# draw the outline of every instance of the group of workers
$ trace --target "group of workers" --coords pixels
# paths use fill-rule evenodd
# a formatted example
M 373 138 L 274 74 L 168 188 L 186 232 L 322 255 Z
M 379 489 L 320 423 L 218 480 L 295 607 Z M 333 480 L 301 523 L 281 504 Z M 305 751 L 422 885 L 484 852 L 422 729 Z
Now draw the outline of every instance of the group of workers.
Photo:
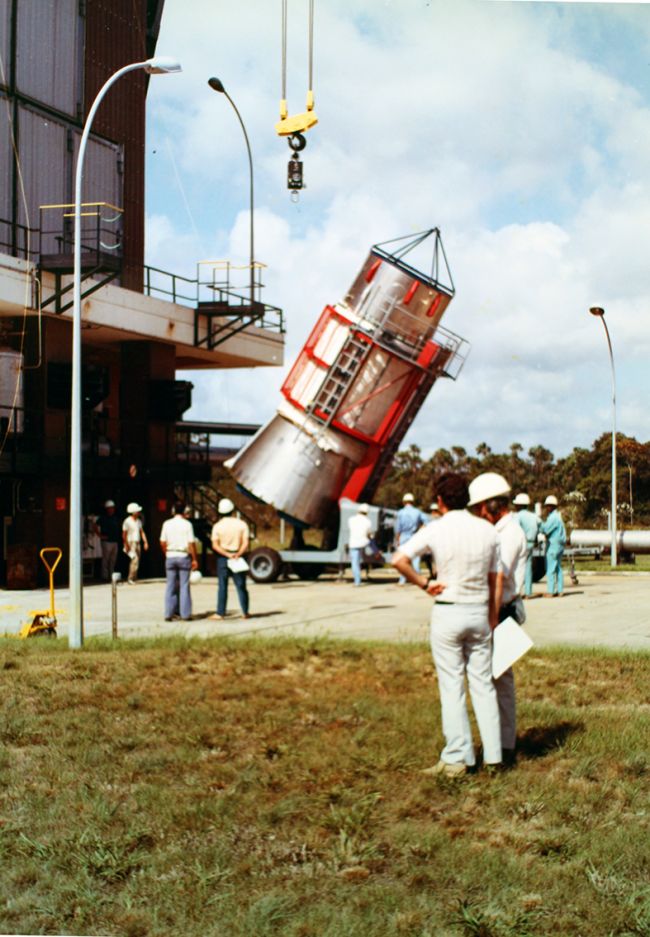
M 434 596 L 430 632 L 431 647 L 438 679 L 445 744 L 438 762 L 423 773 L 459 777 L 476 766 L 476 757 L 468 715 L 465 686 L 467 680 L 483 748 L 483 763 L 491 770 L 514 764 L 516 755 L 516 706 L 514 674 L 511 666 L 495 680 L 492 675 L 492 633 L 507 617 L 522 625 L 526 618 L 523 599 L 532 593 L 532 554 L 540 531 L 547 539 L 547 585 L 550 596 L 562 593 L 561 562 L 566 536 L 556 496 L 549 496 L 544 503 L 546 518 L 542 521 L 529 509 L 530 499 L 524 492 L 513 499 L 518 513 L 510 511 L 510 486 L 503 476 L 490 472 L 479 475 L 469 484 L 458 474 L 446 473 L 437 480 L 435 491 L 438 520 L 421 523 L 408 539 L 401 536 L 392 563 L 402 577 Z M 419 573 L 419 559 L 429 555 L 436 577 Z
M 566 542 L 566 531 L 558 507 L 558 498 L 550 494 L 545 500 L 542 508 L 545 518 L 530 510 L 530 496 L 526 493 L 518 493 L 512 502 L 517 510 L 516 518 L 525 535 L 527 550 L 524 580 L 521 591 L 522 598 L 530 598 L 533 592 L 533 553 L 543 534 L 545 549 L 547 596 L 561 596 L 563 592 L 563 575 L 561 562 Z M 356 513 L 348 521 L 348 544 L 354 586 L 362 585 L 362 565 L 364 559 L 372 559 L 378 552 L 374 544 L 374 530 L 368 517 L 369 505 L 359 504 Z M 403 497 L 403 506 L 396 514 L 394 525 L 394 541 L 396 548 L 408 542 L 420 528 L 441 516 L 436 502 L 431 504 L 428 514 L 416 507 L 414 495 L 407 492 Z M 416 556 L 412 561 L 416 572 L 420 572 L 420 557 Z M 403 586 L 407 580 L 400 574 L 398 585 Z
M 163 522 L 159 539 L 165 562 L 166 583 L 164 604 L 165 620 L 190 620 L 192 616 L 191 584 L 194 572 L 195 582 L 200 579 L 196 540 L 191 519 L 193 509 L 178 502 L 173 506 L 170 518 Z M 216 612 L 210 618 L 217 620 L 225 619 L 227 603 L 228 581 L 232 577 L 236 588 L 243 617 L 249 618 L 249 598 L 246 582 L 247 565 L 243 557 L 249 548 L 250 536 L 248 525 L 235 515 L 235 506 L 229 498 L 222 498 L 218 505 L 219 520 L 213 525 L 211 532 L 212 547 L 217 557 L 216 565 L 218 582 Z M 121 524 L 116 514 L 116 503 L 109 499 L 104 503 L 104 513 L 98 518 L 97 525 L 102 551 L 102 579 L 110 582 L 116 565 L 120 542 L 129 562 L 127 582 L 133 585 L 137 578 L 141 554 L 150 548 L 142 522 L 142 506 L 135 502 L 128 503 L 126 517 Z

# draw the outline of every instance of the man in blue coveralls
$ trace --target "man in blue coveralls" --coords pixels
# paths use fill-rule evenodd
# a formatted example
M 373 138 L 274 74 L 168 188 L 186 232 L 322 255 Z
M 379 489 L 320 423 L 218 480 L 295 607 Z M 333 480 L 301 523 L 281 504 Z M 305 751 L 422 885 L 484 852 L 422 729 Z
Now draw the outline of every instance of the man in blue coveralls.
M 563 575 L 561 565 L 562 558 L 566 541 L 566 533 L 563 521 L 557 508 L 559 500 L 553 495 L 549 495 L 546 499 L 543 506 L 546 513 L 546 518 L 541 525 L 540 531 L 545 535 L 547 541 L 546 552 L 546 560 L 547 596 L 561 596 L 563 592 Z
M 532 595 L 533 577 L 533 550 L 536 544 L 541 522 L 535 513 L 529 510 L 530 498 L 527 493 L 518 493 L 514 499 L 513 503 L 517 510 L 516 518 L 525 535 L 527 548 L 524 584 L 524 598 L 528 598 Z
M 407 492 L 403 497 L 403 507 L 398 511 L 394 525 L 396 550 L 413 536 L 419 528 L 429 523 L 430 518 L 414 505 L 414 495 Z M 416 556 L 412 561 L 413 568 L 418 574 L 420 567 L 420 557 Z M 406 578 L 401 574 L 397 584 L 403 586 L 406 582 Z

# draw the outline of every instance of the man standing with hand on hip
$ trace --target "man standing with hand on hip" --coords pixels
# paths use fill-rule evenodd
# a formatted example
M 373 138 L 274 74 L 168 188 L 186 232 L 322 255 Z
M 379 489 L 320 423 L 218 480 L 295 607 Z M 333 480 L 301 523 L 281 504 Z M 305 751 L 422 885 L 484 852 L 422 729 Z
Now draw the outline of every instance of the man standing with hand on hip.
M 476 508 L 479 515 L 493 525 L 497 533 L 499 552 L 499 571 L 497 577 L 495 597 L 499 623 L 510 617 L 520 624 L 524 623 L 526 617 L 521 595 L 523 589 L 527 552 L 526 537 L 515 516 L 509 510 L 510 485 L 503 476 L 491 472 L 478 475 L 469 486 L 469 507 Z M 516 734 L 516 705 L 514 673 L 511 666 L 494 681 L 498 699 L 501 730 L 501 739 L 504 764 L 511 766 L 515 764 Z
M 222 498 L 218 505 L 218 512 L 222 518 L 212 527 L 211 538 L 212 546 L 217 556 L 218 593 L 216 614 L 210 616 L 213 621 L 225 618 L 227 605 L 228 577 L 233 578 L 237 592 L 243 618 L 249 619 L 249 597 L 246 585 L 246 571 L 248 567 L 242 556 L 248 549 L 250 535 L 248 525 L 239 518 L 233 516 L 235 509 L 234 503 L 229 498 Z M 246 567 L 242 569 L 232 568 L 239 565 Z
M 483 746 L 484 762 L 489 767 L 500 766 L 502 759 L 498 705 L 491 669 L 491 625 L 496 624 L 495 592 L 498 562 L 496 533 L 489 524 L 466 510 L 469 498 L 467 485 L 463 477 L 454 473 L 447 473 L 438 478 L 434 490 L 442 518 L 420 529 L 393 557 L 391 564 L 411 582 L 435 597 L 431 620 L 431 647 L 438 678 L 445 744 L 438 763 L 425 770 L 426 774 L 459 777 L 476 764 L 475 753 L 467 709 L 465 683 L 466 676 Z M 412 558 L 431 551 L 438 578 L 434 581 L 414 571 Z

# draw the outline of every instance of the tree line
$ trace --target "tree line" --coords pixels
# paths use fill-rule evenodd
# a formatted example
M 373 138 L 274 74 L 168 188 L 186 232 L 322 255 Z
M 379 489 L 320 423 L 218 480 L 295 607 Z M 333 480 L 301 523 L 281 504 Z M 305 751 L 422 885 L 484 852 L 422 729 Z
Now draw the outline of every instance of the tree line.
M 417 444 L 398 452 L 374 500 L 378 504 L 400 506 L 404 492 L 412 491 L 418 505 L 424 509 L 431 503 L 433 479 L 442 472 L 451 471 L 458 472 L 470 480 L 479 473 L 493 471 L 502 474 L 511 485 L 513 494 L 526 491 L 533 502 L 543 501 L 547 495 L 554 494 L 558 497 L 565 520 L 573 527 L 605 528 L 611 503 L 612 456 L 612 433 L 603 433 L 589 449 L 577 447 L 567 456 L 556 460 L 552 452 L 539 444 L 525 451 L 521 444 L 513 442 L 506 453 L 496 453 L 484 442 L 477 445 L 473 456 L 460 446 L 439 449 L 426 460 Z M 650 527 L 650 442 L 644 443 L 617 432 L 617 503 L 618 525 L 622 528 Z

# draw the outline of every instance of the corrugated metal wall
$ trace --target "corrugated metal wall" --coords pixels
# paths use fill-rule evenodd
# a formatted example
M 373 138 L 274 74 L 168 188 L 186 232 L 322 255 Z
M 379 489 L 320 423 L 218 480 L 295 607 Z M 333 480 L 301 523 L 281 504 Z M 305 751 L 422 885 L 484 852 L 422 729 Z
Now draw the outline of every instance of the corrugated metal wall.
M 78 59 L 80 42 L 79 0 L 20 0 L 17 6 L 16 82 L 18 91 L 73 117 L 77 117 L 80 104 L 80 97 Z
M 5 223 L 0 225 L 0 244 L 6 244 L 9 233 L 6 223 L 11 219 L 12 191 L 11 185 L 12 175 L 12 153 L 10 133 L 4 131 L 5 127 L 9 132 L 10 126 L 11 104 L 6 96 L 0 93 L 0 126 L 3 130 L 0 134 L 0 217 Z
M 122 282 L 125 287 L 142 290 L 142 267 L 144 260 L 144 183 L 145 129 L 145 74 L 139 71 L 127 75 L 114 85 L 97 115 L 94 126 L 96 131 L 107 138 L 123 143 L 125 172 L 123 197 L 124 219 L 124 271 Z M 145 60 L 147 56 L 146 22 L 147 0 L 87 0 L 86 13 L 85 106 L 86 113 L 97 92 L 107 77 L 125 64 Z
M 28 194 L 28 212 L 19 203 L 15 220 L 11 218 L 14 208 L 11 165 L 5 148 L 9 123 L 6 110 L 0 110 L 0 214 L 20 224 L 38 225 L 38 205 L 72 201 L 75 141 L 95 96 L 108 77 L 125 64 L 145 60 L 155 41 L 155 35 L 147 36 L 147 20 L 157 24 L 163 0 L 69 0 L 20 0 L 14 6 L 10 0 L 0 0 L 0 50 L 8 81 L 12 73 L 11 55 L 15 53 L 16 97 L 11 103 L 18 111 L 16 130 L 19 141 L 19 153 Z M 141 291 L 144 254 L 144 169 L 146 76 L 140 71 L 124 77 L 110 89 L 96 116 L 84 166 L 84 199 L 109 201 L 124 209 L 124 285 Z M 11 48 L 11 9 L 16 11 L 16 48 Z M 52 245 L 42 245 L 48 253 Z
M 11 7 L 10 0 L 0 0 L 0 84 L 8 86 L 10 78 L 10 19 Z
M 85 158 L 82 185 L 82 202 L 89 202 L 104 201 L 121 208 L 123 200 L 121 167 L 123 162 L 122 147 L 112 143 L 91 137 L 88 141 Z M 74 147 L 75 155 L 75 164 L 81 134 L 75 133 Z
M 67 129 L 64 124 L 21 105 L 18 109 L 18 147 L 20 163 L 27 197 L 27 213 L 22 198 L 18 198 L 17 219 L 19 224 L 34 228 L 39 226 L 39 206 L 46 204 L 70 202 L 70 158 L 67 149 Z M 41 241 L 41 250 L 50 253 L 59 250 L 53 234 Z

